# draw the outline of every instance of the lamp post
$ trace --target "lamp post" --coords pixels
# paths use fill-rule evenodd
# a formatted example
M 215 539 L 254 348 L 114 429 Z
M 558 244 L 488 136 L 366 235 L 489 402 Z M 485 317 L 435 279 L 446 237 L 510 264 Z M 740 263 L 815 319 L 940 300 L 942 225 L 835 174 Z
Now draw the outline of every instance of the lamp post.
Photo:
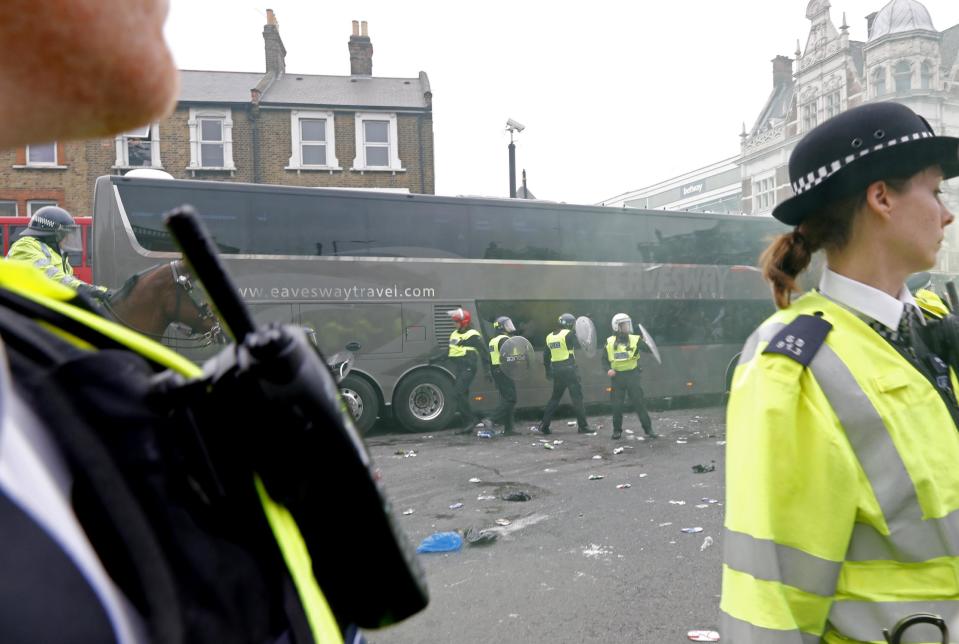
M 515 152 L 514 133 L 519 133 L 525 129 L 524 125 L 510 118 L 506 122 L 506 129 L 510 134 L 510 142 L 508 147 L 509 169 L 509 192 L 510 198 L 516 198 L 516 182 L 515 159 Z

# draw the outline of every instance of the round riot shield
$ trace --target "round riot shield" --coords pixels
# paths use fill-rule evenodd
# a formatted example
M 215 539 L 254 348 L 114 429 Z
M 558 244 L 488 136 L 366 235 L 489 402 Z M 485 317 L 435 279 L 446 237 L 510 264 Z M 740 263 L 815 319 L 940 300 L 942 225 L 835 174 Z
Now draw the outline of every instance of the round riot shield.
M 584 353 L 589 357 L 595 357 L 597 350 L 597 338 L 596 329 L 592 320 L 585 316 L 581 316 L 576 319 L 574 327 L 576 336 L 579 344 Z
M 653 356 L 660 365 L 662 362 L 658 348 L 654 340 L 642 324 L 637 324 L 644 342 L 649 346 Z
M 531 371 L 534 354 L 532 344 L 523 336 L 514 336 L 506 339 L 500 345 L 500 368 L 511 380 L 521 380 L 528 377 Z

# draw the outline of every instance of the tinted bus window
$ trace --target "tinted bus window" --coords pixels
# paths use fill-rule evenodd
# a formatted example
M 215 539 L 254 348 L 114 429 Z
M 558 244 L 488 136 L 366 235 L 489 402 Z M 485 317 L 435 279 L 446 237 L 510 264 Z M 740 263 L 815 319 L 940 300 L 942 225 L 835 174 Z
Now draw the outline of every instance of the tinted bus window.
M 369 223 L 371 232 L 370 254 L 379 256 L 400 257 L 444 257 L 463 258 L 468 256 L 468 230 L 467 209 L 442 203 L 427 204 L 410 201 L 385 203 L 383 208 L 370 208 Z
M 469 248 L 471 257 L 484 259 L 549 260 L 562 259 L 559 249 L 559 218 L 557 214 L 544 209 L 508 209 L 503 207 L 478 205 L 470 208 L 470 229 Z
M 645 261 L 641 242 L 645 236 L 646 223 L 644 217 L 638 214 L 621 213 L 616 211 L 600 216 L 586 212 L 564 214 L 561 221 L 562 252 L 565 260 L 580 261 L 639 262 Z

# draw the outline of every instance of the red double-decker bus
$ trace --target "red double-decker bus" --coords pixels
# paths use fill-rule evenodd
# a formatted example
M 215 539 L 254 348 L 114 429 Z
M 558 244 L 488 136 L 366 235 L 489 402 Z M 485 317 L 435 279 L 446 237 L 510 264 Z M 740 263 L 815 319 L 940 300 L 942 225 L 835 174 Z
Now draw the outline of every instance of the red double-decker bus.
M 74 252 L 69 253 L 70 264 L 73 266 L 75 275 L 86 282 L 92 283 L 92 269 L 89 238 L 92 222 L 92 217 L 76 217 L 75 221 L 80 228 L 82 243 L 82 252 L 78 253 Z M 17 238 L 20 232 L 28 226 L 30 218 L 23 216 L 13 216 L 0 217 L 0 235 L 2 235 L 2 244 L 3 256 L 5 257 L 11 245 Z

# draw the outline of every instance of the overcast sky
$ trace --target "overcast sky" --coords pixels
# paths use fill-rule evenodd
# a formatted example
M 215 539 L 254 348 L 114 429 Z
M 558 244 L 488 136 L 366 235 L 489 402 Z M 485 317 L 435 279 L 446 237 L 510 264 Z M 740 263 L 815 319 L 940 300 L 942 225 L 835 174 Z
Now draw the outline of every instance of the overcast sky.
M 166 34 L 180 69 L 264 71 L 262 28 L 267 7 L 275 11 L 287 52 L 286 67 L 292 73 L 350 75 L 347 43 L 353 20 L 367 20 L 374 50 L 373 76 L 412 77 L 425 70 L 432 86 L 437 194 L 508 196 L 507 117 L 528 126 L 517 138 L 517 175 L 525 167 L 530 189 L 537 198 L 589 204 L 738 154 L 742 122 L 750 128 L 772 87 L 772 58 L 779 54 L 794 56 L 797 38 L 804 48 L 810 22 L 804 17 L 808 0 L 738 0 L 544 1 L 465 3 L 461 2 L 373 0 L 337 3 L 276 0 L 172 0 Z M 866 14 L 882 9 L 886 0 L 833 0 L 831 15 L 838 28 L 845 11 L 852 40 L 866 40 Z M 938 31 L 959 23 L 959 0 L 924 0 Z

